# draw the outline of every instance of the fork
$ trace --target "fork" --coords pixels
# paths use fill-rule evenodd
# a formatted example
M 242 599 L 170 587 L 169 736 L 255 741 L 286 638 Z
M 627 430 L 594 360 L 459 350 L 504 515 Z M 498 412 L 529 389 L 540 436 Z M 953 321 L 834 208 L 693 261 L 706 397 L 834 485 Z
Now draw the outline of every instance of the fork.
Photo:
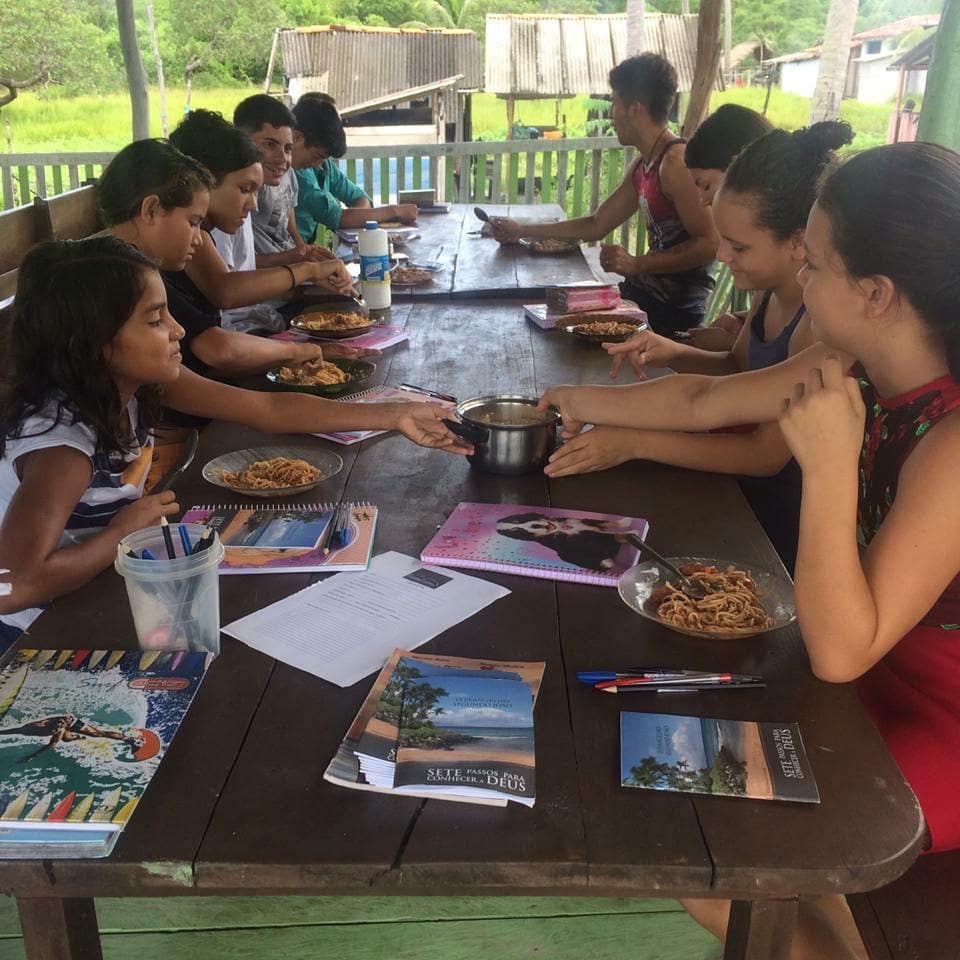
M 672 575 L 676 580 L 676 586 L 685 594 L 693 599 L 702 599 L 708 595 L 708 591 L 700 584 L 692 580 L 684 574 L 671 562 L 661 555 L 635 533 L 627 533 L 624 538 L 642 553 Z

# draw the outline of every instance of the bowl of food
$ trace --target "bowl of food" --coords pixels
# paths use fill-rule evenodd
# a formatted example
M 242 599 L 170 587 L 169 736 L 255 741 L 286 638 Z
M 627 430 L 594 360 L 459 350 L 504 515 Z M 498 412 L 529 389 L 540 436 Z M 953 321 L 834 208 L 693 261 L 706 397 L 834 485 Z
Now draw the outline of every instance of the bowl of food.
M 369 379 L 376 369 L 376 365 L 371 361 L 342 358 L 331 360 L 312 361 L 301 364 L 276 367 L 266 374 L 268 380 L 277 388 L 326 396 L 334 396 L 353 392 Z
M 628 339 L 640 330 L 646 329 L 648 325 L 646 320 L 625 316 L 612 316 L 601 314 L 589 314 L 585 313 L 574 322 L 562 325 L 559 329 L 577 339 L 590 343 L 621 342 Z
M 412 264 L 408 266 L 397 266 L 391 270 L 391 284 L 400 287 L 412 287 L 423 286 L 432 282 L 434 275 L 437 271 Z
M 336 454 L 309 442 L 280 444 L 237 450 L 212 459 L 203 467 L 202 476 L 210 483 L 248 496 L 259 497 L 274 497 L 300 494 L 313 488 L 323 481 L 337 474 L 343 468 L 343 460 Z
M 358 336 L 369 331 L 373 324 L 369 317 L 356 311 L 335 311 L 315 309 L 306 311 L 291 320 L 291 327 L 315 339 L 342 339 Z
M 472 465 L 486 472 L 503 475 L 517 475 L 542 469 L 556 445 L 559 413 L 553 409 L 542 411 L 537 409 L 538 399 L 515 395 L 487 395 L 466 400 L 456 406 L 454 413 L 460 420 L 443 420 L 450 430 L 474 445 L 474 453 L 466 458 Z
M 770 569 L 757 564 L 702 557 L 669 557 L 670 561 L 690 579 L 708 591 L 705 598 L 697 600 L 684 594 L 672 581 L 669 573 L 653 561 L 644 561 L 625 572 L 618 582 L 620 597 L 632 609 L 648 620 L 688 636 L 727 639 L 751 637 L 788 626 L 796 619 L 793 585 L 785 571 Z
M 535 254 L 551 254 L 555 255 L 568 254 L 578 250 L 581 242 L 577 239 L 560 239 L 554 238 L 544 239 L 520 238 L 518 244 Z

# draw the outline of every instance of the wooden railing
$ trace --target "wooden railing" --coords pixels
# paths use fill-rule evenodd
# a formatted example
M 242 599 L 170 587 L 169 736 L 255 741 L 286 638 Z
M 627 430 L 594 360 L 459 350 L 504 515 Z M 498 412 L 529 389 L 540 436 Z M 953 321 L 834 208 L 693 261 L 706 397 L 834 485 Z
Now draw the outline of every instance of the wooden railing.
M 348 177 L 361 184 L 376 205 L 391 202 L 397 190 L 434 188 L 439 200 L 468 203 L 558 203 L 570 217 L 581 216 L 596 208 L 618 186 L 635 151 L 624 147 L 614 138 L 588 138 L 566 140 L 527 140 L 433 144 L 383 145 L 352 148 L 348 156 L 338 162 Z M 108 152 L 46 154 L 0 154 L 0 210 L 31 202 L 35 196 L 52 197 L 98 176 L 113 154 Z M 645 240 L 638 219 L 634 217 L 608 238 L 637 252 Z

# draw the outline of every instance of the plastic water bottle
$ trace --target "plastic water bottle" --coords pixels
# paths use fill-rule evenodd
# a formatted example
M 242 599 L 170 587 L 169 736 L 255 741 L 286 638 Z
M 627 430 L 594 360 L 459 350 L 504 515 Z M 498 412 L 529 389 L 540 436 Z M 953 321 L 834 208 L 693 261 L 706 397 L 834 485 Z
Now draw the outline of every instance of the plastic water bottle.
M 391 294 L 389 264 L 389 247 L 387 231 L 381 229 L 376 221 L 367 221 L 358 236 L 358 249 L 360 261 L 360 273 L 362 294 L 370 310 L 380 310 L 389 308 L 391 304 Z

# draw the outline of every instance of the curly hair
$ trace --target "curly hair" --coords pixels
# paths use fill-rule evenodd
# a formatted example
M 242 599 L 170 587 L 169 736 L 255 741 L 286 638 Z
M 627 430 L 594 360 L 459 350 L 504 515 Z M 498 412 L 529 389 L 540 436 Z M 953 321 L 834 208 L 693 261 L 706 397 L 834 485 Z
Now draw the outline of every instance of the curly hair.
M 8 439 L 20 437 L 27 418 L 55 408 L 51 428 L 61 422 L 86 424 L 97 437 L 97 454 L 124 454 L 127 440 L 121 428 L 123 411 L 120 394 L 104 360 L 103 351 L 131 315 L 144 292 L 147 272 L 158 265 L 126 242 L 111 236 L 100 236 L 78 241 L 48 241 L 31 248 L 20 267 L 12 321 L 7 331 L 6 366 L 0 386 L 0 456 Z M 160 387 L 148 384 L 137 391 L 140 425 L 150 427 L 159 420 Z
M 224 119 L 220 113 L 203 109 L 198 109 L 190 112 L 170 134 L 170 142 L 184 154 L 202 163 L 213 174 L 218 185 L 227 174 L 243 169 L 260 161 L 260 150 L 247 134 Z
M 846 122 L 826 121 L 795 131 L 773 130 L 751 143 L 731 164 L 724 177 L 721 188 L 724 193 L 734 192 L 748 197 L 752 204 L 757 225 L 771 232 L 781 241 L 789 239 L 797 230 L 803 230 L 816 197 L 818 184 L 824 171 L 835 158 L 834 150 L 852 141 L 854 132 Z
M 211 191 L 215 185 L 214 177 L 200 162 L 182 153 L 167 141 L 156 139 L 146 139 L 131 143 L 116 154 L 102 174 L 96 186 L 97 197 L 102 219 L 107 227 L 135 219 L 139 214 L 142 203 L 147 196 L 156 195 L 163 210 L 190 206 L 197 191 Z

